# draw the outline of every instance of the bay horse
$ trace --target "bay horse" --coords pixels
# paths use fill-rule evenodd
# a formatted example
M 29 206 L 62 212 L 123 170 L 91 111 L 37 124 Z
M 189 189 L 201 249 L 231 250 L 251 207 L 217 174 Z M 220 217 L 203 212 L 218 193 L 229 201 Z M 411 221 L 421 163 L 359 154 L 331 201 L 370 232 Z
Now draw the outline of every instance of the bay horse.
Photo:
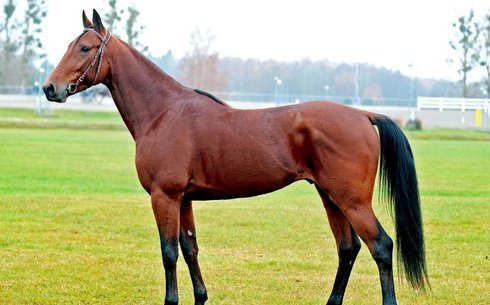
M 203 305 L 208 298 L 198 262 L 198 248 L 191 201 L 224 199 L 253 196 L 278 190 L 298 180 L 306 180 L 315 186 L 322 201 L 336 242 L 339 262 L 333 288 L 327 304 L 341 304 L 353 265 L 361 246 L 360 238 L 366 244 L 379 270 L 383 305 L 396 304 L 392 262 L 393 243 L 377 219 L 372 208 L 373 190 L 379 162 L 380 182 L 394 215 L 398 259 L 410 284 L 416 288 L 423 288 L 428 282 L 425 260 L 419 193 L 413 156 L 409 143 L 401 130 L 388 117 L 331 102 L 317 101 L 267 109 L 247 110 L 234 109 L 206 92 L 185 87 L 163 72 L 149 60 L 105 28 L 98 13 L 94 9 L 92 22 L 82 13 L 84 31 L 69 46 L 61 61 L 43 85 L 43 89 L 48 100 L 63 103 L 70 96 L 100 83 L 108 87 L 120 114 L 135 142 L 136 148 L 135 163 L 140 184 L 151 196 L 151 202 L 159 233 L 166 286 L 165 305 L 178 304 L 176 269 L 179 243 L 191 277 L 196 305 Z

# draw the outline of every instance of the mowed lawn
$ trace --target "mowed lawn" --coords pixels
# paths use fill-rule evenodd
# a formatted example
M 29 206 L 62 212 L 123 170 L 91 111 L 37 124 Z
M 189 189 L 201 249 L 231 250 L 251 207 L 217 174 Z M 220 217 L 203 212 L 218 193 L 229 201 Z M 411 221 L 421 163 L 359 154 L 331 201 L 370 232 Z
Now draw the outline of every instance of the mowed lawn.
M 0 128 L 0 304 L 163 304 L 164 279 L 157 231 L 148 197 L 139 185 L 134 166 L 134 145 L 128 132 L 120 129 L 104 128 L 97 129 L 59 129 Z M 254 198 L 224 201 L 198 202 L 194 204 L 202 272 L 208 288 L 209 304 L 325 304 L 333 283 L 337 265 L 335 246 L 322 205 L 313 187 L 305 182 L 300 182 L 274 193 Z M 445 131 L 444 141 L 437 139 L 437 133 L 409 133 L 416 160 L 422 197 L 428 266 L 432 289 L 426 292 L 415 291 L 401 278 L 395 282 L 399 304 L 489 304 L 490 298 L 490 142 L 488 134 L 455 132 L 457 140 L 450 140 Z M 355 266 L 346 293 L 345 304 L 381 304 L 381 295 L 376 265 L 364 245 Z M 178 270 L 181 304 L 193 304 L 192 287 L 184 261 L 180 256 Z M 383 225 L 393 237 L 393 225 L 386 207 L 375 200 L 375 208 Z

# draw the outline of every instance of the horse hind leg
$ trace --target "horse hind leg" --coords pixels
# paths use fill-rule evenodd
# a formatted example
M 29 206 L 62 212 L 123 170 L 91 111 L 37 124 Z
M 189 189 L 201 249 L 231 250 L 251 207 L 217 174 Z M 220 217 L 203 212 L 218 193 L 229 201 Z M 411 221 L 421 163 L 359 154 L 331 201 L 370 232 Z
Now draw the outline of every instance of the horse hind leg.
M 204 305 L 208 298 L 206 288 L 203 281 L 198 261 L 198 249 L 192 205 L 192 201 L 184 200 L 180 209 L 180 232 L 179 239 L 182 253 L 188 267 L 194 291 L 195 305 Z
M 348 220 L 342 212 L 318 186 L 316 186 L 321 198 L 327 214 L 330 226 L 336 240 L 339 263 L 332 291 L 326 305 L 333 305 L 342 304 L 345 292 L 353 266 L 361 247 L 360 241 L 356 233 Z
M 348 199 L 342 202 L 341 197 L 332 199 L 342 211 L 349 222 L 368 248 L 378 268 L 382 293 L 383 305 L 396 305 L 396 301 L 393 276 L 392 258 L 393 246 L 393 241 L 384 230 L 375 215 L 372 209 L 370 195 L 368 200 L 366 196 L 356 196 L 354 192 Z

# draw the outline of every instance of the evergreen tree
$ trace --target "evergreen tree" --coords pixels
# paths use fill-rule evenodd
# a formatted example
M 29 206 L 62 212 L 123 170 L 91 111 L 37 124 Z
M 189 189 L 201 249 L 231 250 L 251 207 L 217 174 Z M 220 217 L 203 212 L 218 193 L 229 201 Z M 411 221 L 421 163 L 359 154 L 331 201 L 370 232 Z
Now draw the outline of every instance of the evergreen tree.
M 459 53 L 459 67 L 458 72 L 461 78 L 462 88 L 462 93 L 463 97 L 468 97 L 468 88 L 467 83 L 468 73 L 478 65 L 479 53 L 476 48 L 479 36 L 479 25 L 474 20 L 474 13 L 472 9 L 467 17 L 463 16 L 459 18 L 457 22 L 453 23 L 453 27 L 457 30 L 457 37 L 455 41 L 450 41 L 449 43 L 452 49 Z
M 42 43 L 40 39 L 40 35 L 42 31 L 41 25 L 43 20 L 47 14 L 45 7 L 45 0 L 27 0 L 27 8 L 25 12 L 25 21 L 24 19 L 22 34 L 23 34 L 22 47 L 22 56 L 24 60 L 28 60 L 31 57 L 36 55 L 40 57 L 45 57 Z
M 481 29 L 482 39 L 481 46 L 482 52 L 480 60 L 480 65 L 485 69 L 486 73 L 486 77 L 484 87 L 486 91 L 486 97 L 490 97 L 490 10 L 485 16 L 482 25 Z
M 138 9 L 131 5 L 128 9 L 129 16 L 126 21 L 126 28 L 127 40 L 128 44 L 136 48 L 141 52 L 146 53 L 148 49 L 148 46 L 144 46 L 138 39 L 140 35 L 144 30 L 144 26 L 137 26 L 137 20 L 140 13 Z
M 117 0 L 108 0 L 109 10 L 104 16 L 104 22 L 107 28 L 114 34 L 120 37 L 124 37 L 121 33 L 125 32 L 125 41 L 130 45 L 144 53 L 148 52 L 148 47 L 142 44 L 139 39 L 144 30 L 144 26 L 138 26 L 138 19 L 140 12 L 136 6 L 130 6 L 126 8 L 120 8 Z M 120 23 L 125 20 L 124 24 Z
M 107 29 L 114 33 L 117 33 L 118 26 L 121 21 L 122 17 L 120 16 L 124 13 L 124 9 L 118 9 L 117 4 L 117 0 L 110 0 L 108 1 L 109 9 L 104 16 L 104 23 Z
M 3 20 L 0 26 L 0 69 L 2 72 L 0 75 L 0 81 L 3 85 L 18 86 L 30 86 L 32 83 L 37 70 L 36 65 L 45 56 L 40 38 L 42 30 L 42 23 L 47 14 L 45 9 L 44 0 L 26 0 L 26 10 L 21 13 L 18 9 L 17 1 L 13 0 L 8 0 L 3 5 Z

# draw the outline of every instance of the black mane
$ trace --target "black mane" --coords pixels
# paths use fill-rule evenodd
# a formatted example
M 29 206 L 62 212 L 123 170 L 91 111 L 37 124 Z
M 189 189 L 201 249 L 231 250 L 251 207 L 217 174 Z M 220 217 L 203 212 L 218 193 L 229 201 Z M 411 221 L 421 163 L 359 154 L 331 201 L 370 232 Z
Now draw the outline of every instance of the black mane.
M 224 106 L 229 107 L 231 107 L 228 104 L 219 99 L 213 95 L 209 93 L 199 89 L 194 89 L 194 91 L 209 98 L 210 98 L 216 102 Z

